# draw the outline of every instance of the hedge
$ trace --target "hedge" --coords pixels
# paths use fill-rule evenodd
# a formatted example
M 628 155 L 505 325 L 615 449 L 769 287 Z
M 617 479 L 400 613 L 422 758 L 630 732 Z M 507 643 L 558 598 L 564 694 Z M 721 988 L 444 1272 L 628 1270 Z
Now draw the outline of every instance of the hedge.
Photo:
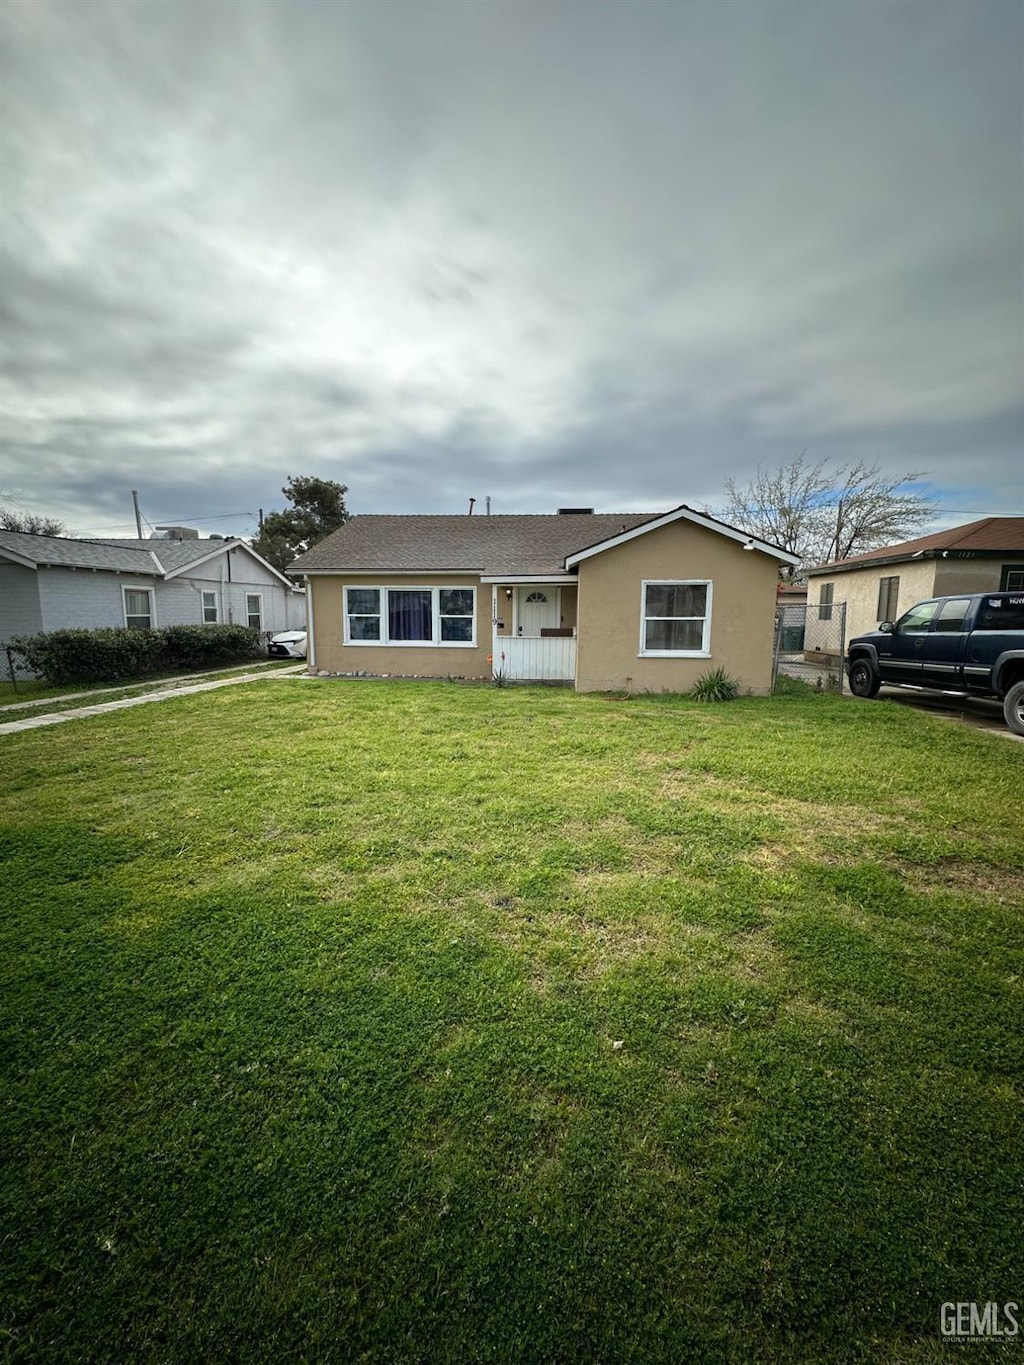
M 32 672 L 45 678 L 53 685 L 107 681 L 117 682 L 172 670 L 222 666 L 257 657 L 262 654 L 262 637 L 258 630 L 238 625 L 212 624 L 172 626 L 158 629 L 105 628 L 90 630 L 69 629 L 11 639 L 10 646 Z

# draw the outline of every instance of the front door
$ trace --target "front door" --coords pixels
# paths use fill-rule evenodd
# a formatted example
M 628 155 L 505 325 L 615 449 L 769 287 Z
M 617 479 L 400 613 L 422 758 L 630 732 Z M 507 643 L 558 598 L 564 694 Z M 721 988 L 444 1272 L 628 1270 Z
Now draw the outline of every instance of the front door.
M 535 587 L 524 586 L 519 588 L 518 609 L 518 635 L 525 637 L 540 637 L 542 628 L 554 628 L 560 625 L 557 597 L 557 588 L 550 586 Z

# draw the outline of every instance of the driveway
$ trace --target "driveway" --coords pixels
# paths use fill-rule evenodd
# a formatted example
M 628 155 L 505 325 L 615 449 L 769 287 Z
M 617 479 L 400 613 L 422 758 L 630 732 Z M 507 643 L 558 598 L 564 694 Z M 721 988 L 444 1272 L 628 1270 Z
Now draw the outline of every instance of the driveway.
M 916 709 L 929 711 L 942 717 L 962 722 L 975 728 L 995 733 L 1012 740 L 1024 743 L 1024 736 L 1015 735 L 1005 724 L 1001 703 L 994 699 L 966 697 L 957 694 L 919 691 L 912 689 L 883 686 L 878 694 L 879 698 Z

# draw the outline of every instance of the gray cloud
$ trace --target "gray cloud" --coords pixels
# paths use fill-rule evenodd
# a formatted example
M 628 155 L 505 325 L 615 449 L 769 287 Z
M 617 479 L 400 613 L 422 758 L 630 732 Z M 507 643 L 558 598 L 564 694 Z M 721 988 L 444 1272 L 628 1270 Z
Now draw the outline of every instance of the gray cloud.
M 945 506 L 1023 509 L 1024 185 L 1021 150 L 1024 14 L 1016 3 L 904 0 L 884 7 L 755 0 L 730 4 L 451 3 L 267 3 L 13 0 L 0 17 L 0 149 L 6 177 L 0 268 L 5 373 L 0 488 L 84 531 L 124 522 L 133 485 L 153 521 L 275 506 L 286 475 L 306 471 L 347 481 L 355 510 L 447 510 L 489 492 L 504 510 L 540 510 L 565 501 L 626 508 L 717 500 L 724 480 L 799 452 L 927 468 Z

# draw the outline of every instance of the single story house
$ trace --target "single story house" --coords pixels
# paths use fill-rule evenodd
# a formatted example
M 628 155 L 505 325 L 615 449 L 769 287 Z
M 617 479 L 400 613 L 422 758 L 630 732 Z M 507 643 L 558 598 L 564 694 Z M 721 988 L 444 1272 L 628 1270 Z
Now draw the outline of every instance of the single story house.
M 880 621 L 893 621 L 916 602 L 934 597 L 1024 588 L 1024 517 L 991 517 L 807 570 L 810 603 L 826 609 L 833 603 L 847 603 L 846 639 L 876 629 Z
M 567 509 L 547 515 L 359 515 L 298 558 L 288 571 L 305 579 L 309 596 L 310 669 L 335 673 L 486 678 L 500 673 L 512 680 L 571 681 L 577 690 L 684 691 L 705 671 L 721 666 L 748 692 L 767 693 L 771 686 L 773 622 L 779 564 L 797 562 L 786 551 L 682 505 L 666 513 L 596 514 L 588 509 Z
M 0 530 L 0 643 L 14 636 L 67 628 L 142 627 L 223 622 L 249 625 L 268 633 L 303 627 L 305 623 L 305 594 L 247 544 L 237 539 L 138 539 L 96 540 L 36 535 Z

